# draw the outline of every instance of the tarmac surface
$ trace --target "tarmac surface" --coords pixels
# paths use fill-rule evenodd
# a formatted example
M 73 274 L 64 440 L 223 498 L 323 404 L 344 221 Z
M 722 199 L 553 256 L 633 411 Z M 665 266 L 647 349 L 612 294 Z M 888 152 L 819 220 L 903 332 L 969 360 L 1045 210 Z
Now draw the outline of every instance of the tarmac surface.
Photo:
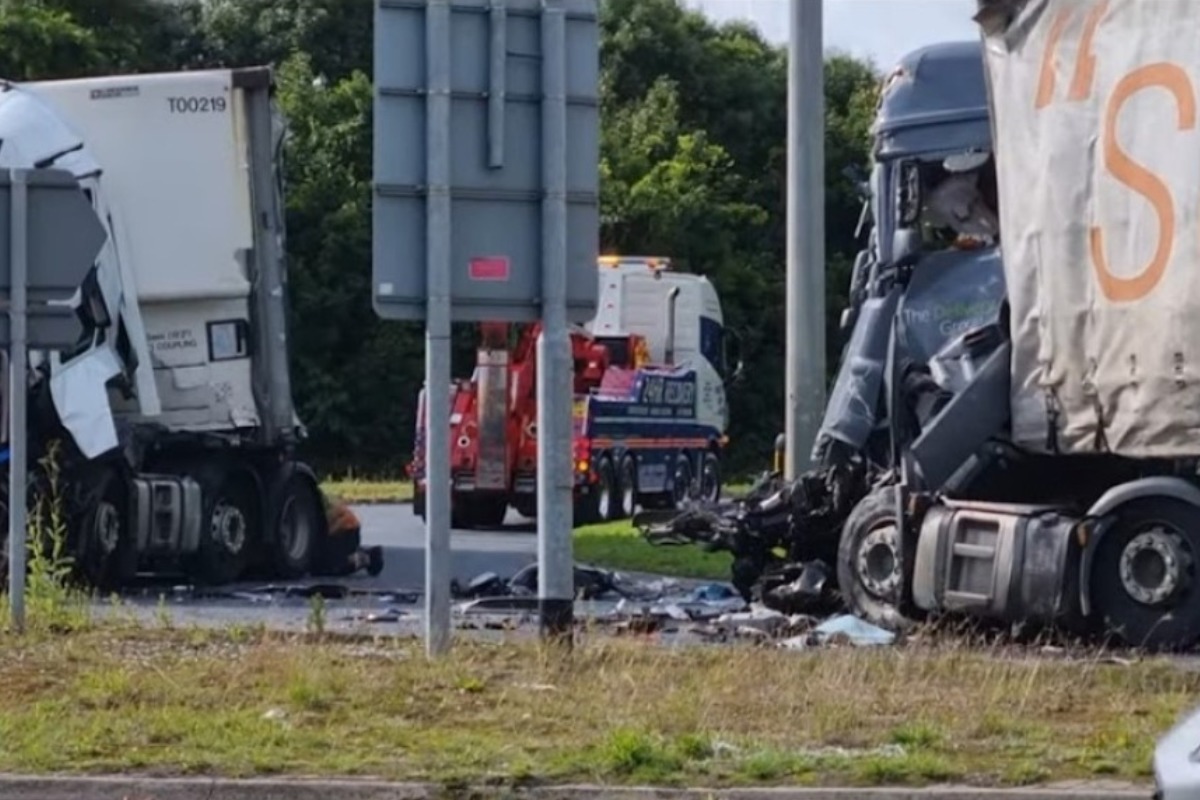
M 314 619 L 313 587 L 321 587 L 323 624 L 326 631 L 417 635 L 422 631 L 424 576 L 424 524 L 408 504 L 354 506 L 353 511 L 361 518 L 363 545 L 384 547 L 384 570 L 374 578 L 362 573 L 347 578 L 311 579 L 285 583 L 246 582 L 204 591 L 166 579 L 155 579 L 121 594 L 121 607 L 100 600 L 93 607 L 98 614 L 131 614 L 142 622 L 157 622 L 165 613 L 174 625 L 212 627 L 235 625 L 263 625 L 275 630 L 307 630 Z M 482 573 L 490 572 L 505 580 L 536 561 L 536 528 L 532 522 L 510 512 L 504 528 L 496 531 L 453 530 L 451 578 L 465 586 Z M 620 598 L 577 603 L 577 617 L 604 615 L 616 609 Z M 504 612 L 503 616 L 519 621 L 507 627 L 534 631 L 532 612 Z M 700 582 L 666 580 L 676 594 L 685 594 Z M 629 576 L 644 586 L 657 580 L 656 576 Z M 471 617 L 483 616 L 480 608 Z

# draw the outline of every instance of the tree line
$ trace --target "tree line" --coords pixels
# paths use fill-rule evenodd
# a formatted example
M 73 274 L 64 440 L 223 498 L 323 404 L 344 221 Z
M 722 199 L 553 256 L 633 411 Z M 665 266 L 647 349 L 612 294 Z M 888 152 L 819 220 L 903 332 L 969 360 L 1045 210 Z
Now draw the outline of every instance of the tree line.
M 285 164 L 294 395 L 310 436 L 307 456 L 329 473 L 398 474 L 411 455 L 417 393 L 423 381 L 424 338 L 420 326 L 377 320 L 371 307 L 371 220 L 373 0 L 0 0 L 0 77 L 16 81 L 227 66 L 273 65 L 277 72 L 278 96 L 289 125 Z M 786 52 L 743 23 L 717 25 L 675 0 L 601 0 L 601 247 L 605 252 L 668 255 L 678 268 L 708 275 L 721 295 L 728 326 L 740 335 L 746 366 L 744 381 L 731 392 L 731 467 L 756 470 L 767 462 L 783 411 L 786 118 Z M 826 58 L 827 288 L 829 367 L 835 367 L 839 346 L 835 328 L 854 254 L 861 246 L 854 235 L 862 199 L 847 167 L 866 164 L 878 83 L 874 65 L 836 53 Z M 474 330 L 465 326 L 455 331 L 455 372 L 466 376 L 473 364 Z

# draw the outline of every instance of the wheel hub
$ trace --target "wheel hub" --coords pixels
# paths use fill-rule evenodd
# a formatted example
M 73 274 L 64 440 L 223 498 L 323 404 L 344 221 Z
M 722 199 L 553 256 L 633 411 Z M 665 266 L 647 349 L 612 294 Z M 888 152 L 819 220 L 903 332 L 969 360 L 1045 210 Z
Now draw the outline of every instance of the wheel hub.
M 1191 558 L 1179 535 L 1162 528 L 1156 528 L 1137 535 L 1125 546 L 1120 558 L 1120 579 L 1127 594 L 1136 601 L 1145 605 L 1160 605 L 1169 601 L 1187 587 Z
M 94 529 L 96 541 L 104 555 L 110 555 L 118 549 L 120 534 L 120 514 L 118 510 L 111 502 L 101 502 L 97 508 L 94 521 Z
M 215 508 L 212 519 L 212 534 L 214 539 L 233 555 L 241 552 L 245 545 L 247 527 L 245 517 L 240 509 L 221 502 Z
M 896 526 L 886 525 L 874 529 L 864 538 L 858 552 L 857 571 L 865 589 L 873 595 L 880 598 L 887 598 L 895 592 L 901 582 Z

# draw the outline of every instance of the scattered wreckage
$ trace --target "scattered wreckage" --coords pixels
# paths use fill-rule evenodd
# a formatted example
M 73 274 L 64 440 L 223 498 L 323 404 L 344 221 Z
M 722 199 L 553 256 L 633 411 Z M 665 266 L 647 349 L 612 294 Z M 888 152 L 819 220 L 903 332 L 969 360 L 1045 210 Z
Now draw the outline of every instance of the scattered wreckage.
M 762 476 L 744 497 L 713 503 L 695 502 L 682 511 L 649 511 L 637 513 L 632 522 L 650 543 L 661 546 L 698 545 L 711 552 L 729 552 L 732 556 L 731 583 L 745 603 L 757 603 L 782 614 L 827 615 L 843 608 L 833 569 L 840 529 L 855 498 L 827 476 L 825 481 L 807 475 L 790 484 L 775 472 Z M 801 519 L 810 527 L 799 533 L 795 528 Z
M 1080 262 L 1097 251 L 1098 230 L 1121 229 L 1133 240 L 1157 235 L 1153 217 L 1142 214 L 1136 192 L 1112 197 L 1077 176 L 1102 174 L 1104 147 L 1078 147 L 1114 134 L 1097 128 L 1104 91 L 1079 98 L 1071 114 L 1038 114 L 1026 100 L 1039 92 L 1044 54 L 1054 47 L 1062 25 L 1080 19 L 1074 0 L 982 2 L 984 40 L 926 47 L 902 59 L 883 87 L 874 132 L 872 174 L 864 189 L 869 241 L 854 263 L 842 325 L 844 352 L 812 454 L 815 467 L 791 483 L 769 475 L 745 498 L 726 505 L 698 504 L 674 514 L 644 513 L 634 520 L 648 540 L 661 544 L 694 543 L 733 554 L 732 580 L 742 595 L 785 613 L 800 612 L 835 591 L 852 615 L 896 631 L 922 619 L 952 617 L 1117 640 L 1139 650 L 1188 650 L 1200 645 L 1200 408 L 1194 400 L 1186 309 L 1200 303 L 1188 261 L 1146 271 L 1146 281 L 1113 277 L 1106 264 Z M 1122 11 L 1092 18 L 1106 44 L 1107 76 L 1162 60 L 1194 65 L 1197 56 L 1179 32 L 1200 21 L 1200 5 L 1159 6 L 1122 0 Z M 1142 148 L 1174 153 L 1157 138 Z

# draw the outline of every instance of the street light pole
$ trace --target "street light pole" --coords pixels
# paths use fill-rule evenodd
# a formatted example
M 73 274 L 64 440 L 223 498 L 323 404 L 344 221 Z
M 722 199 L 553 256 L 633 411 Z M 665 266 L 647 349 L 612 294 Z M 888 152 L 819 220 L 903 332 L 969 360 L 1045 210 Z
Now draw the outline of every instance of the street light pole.
M 824 123 L 823 0 L 791 0 L 788 83 L 787 225 L 787 255 L 785 477 L 792 481 L 809 466 L 825 403 L 825 254 Z

